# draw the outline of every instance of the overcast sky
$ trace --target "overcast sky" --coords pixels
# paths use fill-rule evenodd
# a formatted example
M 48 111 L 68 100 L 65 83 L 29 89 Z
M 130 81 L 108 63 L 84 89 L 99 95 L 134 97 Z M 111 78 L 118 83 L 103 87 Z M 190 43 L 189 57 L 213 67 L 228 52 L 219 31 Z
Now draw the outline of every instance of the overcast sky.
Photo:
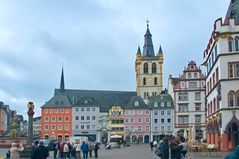
M 144 35 L 146 31 L 146 20 L 149 19 L 149 25 L 153 40 L 155 52 L 157 52 L 161 44 L 164 54 L 163 75 L 164 87 L 167 87 L 168 74 L 172 74 L 175 78 L 181 73 L 189 60 L 195 60 L 198 65 L 202 63 L 203 52 L 205 49 L 213 29 L 214 21 L 220 17 L 224 18 L 229 4 L 229 0 L 11 0 L 0 0 L 0 100 L 26 117 L 26 106 L 29 101 L 33 101 L 35 105 L 36 116 L 40 114 L 40 107 L 53 96 L 54 88 L 59 88 L 62 64 L 64 64 L 65 82 L 66 89 L 79 89 L 129 91 L 135 91 L 136 87 L 134 66 L 135 62 L 135 57 L 138 45 L 143 46 Z

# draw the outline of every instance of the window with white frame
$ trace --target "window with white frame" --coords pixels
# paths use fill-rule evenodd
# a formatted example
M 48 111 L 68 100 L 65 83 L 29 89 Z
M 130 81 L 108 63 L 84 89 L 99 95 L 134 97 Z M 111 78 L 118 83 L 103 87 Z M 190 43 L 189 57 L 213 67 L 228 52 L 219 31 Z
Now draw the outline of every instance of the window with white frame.
M 75 120 L 79 120 L 79 116 L 75 116 Z
M 44 130 L 49 130 L 49 126 L 48 125 L 44 125 Z
M 164 111 L 161 111 L 161 115 L 164 115 Z
M 47 117 L 44 117 L 44 121 L 47 122 L 49 121 L 49 117 L 45 116 Z
M 55 122 L 56 121 L 56 117 L 54 116 L 52 116 L 51 119 L 52 122 Z
M 66 117 L 65 118 L 65 122 L 69 122 L 70 120 L 68 116 Z
M 187 112 L 188 110 L 188 104 L 186 103 L 182 103 L 178 104 L 178 111 L 181 112 Z
M 53 108 L 50 108 L 50 113 L 53 113 Z
M 164 107 L 164 102 L 161 102 L 161 107 Z
M 167 115 L 171 115 L 171 111 L 169 110 L 167 110 Z
M 154 107 L 158 107 L 158 102 L 154 102 Z
M 56 127 L 54 123 L 52 126 L 51 124 L 51 130 L 55 130 Z
M 142 115 L 142 110 L 138 110 L 137 113 L 138 115 Z
M 60 113 L 64 113 L 64 108 L 60 108 Z
M 158 115 L 158 111 L 156 109 L 154 112 L 154 115 Z
M 62 124 L 58 124 L 58 130 L 62 130 Z
M 158 119 L 154 119 L 154 123 L 158 123 Z
M 75 108 L 75 111 L 78 112 L 79 112 L 79 108 Z
M 201 122 L 201 115 L 195 115 L 195 122 L 196 124 L 200 124 Z
M 55 113 L 58 113 L 59 111 L 59 109 L 57 108 L 55 108 Z
M 161 131 L 165 131 L 164 128 L 164 126 L 161 126 Z
M 90 108 L 87 108 L 86 111 L 89 112 L 90 110 Z
M 158 132 L 158 126 L 154 126 L 154 132 Z
M 201 111 L 201 103 L 195 103 L 195 110 L 197 111 Z
M 81 112 L 84 112 L 84 108 L 81 108 Z
M 79 129 L 79 125 L 75 125 L 75 129 L 78 130 Z
M 44 113 L 48 113 L 48 108 L 44 108 Z
M 65 130 L 69 130 L 69 125 L 67 123 L 65 126 L 64 124 L 64 128 Z
M 90 120 L 90 116 L 87 116 L 87 120 Z
M 130 118 L 130 123 L 134 123 L 134 118 Z
M 81 116 L 81 120 L 84 120 L 84 116 Z
M 151 114 L 150 113 L 150 110 L 146 110 L 145 113 L 147 115 Z
M 170 107 L 171 106 L 171 102 L 167 102 L 167 106 Z
M 139 101 L 135 101 L 134 104 L 135 107 L 139 106 Z
M 201 100 L 201 92 L 195 92 L 195 100 L 197 101 Z
M 145 129 L 145 131 L 149 131 L 150 130 L 149 126 L 146 126 Z
M 90 125 L 87 125 L 86 129 L 90 130 Z
M 142 123 L 142 118 L 138 118 L 138 123 Z
M 58 122 L 62 122 L 62 117 L 60 115 L 58 118 Z
M 142 126 L 138 126 L 138 132 L 142 132 Z
M 128 123 L 129 120 L 126 118 L 125 121 L 125 123 Z
M 82 126 L 81 124 L 81 130 L 84 130 L 85 129 L 83 124 Z
M 96 116 L 92 116 L 92 120 L 96 120 Z
M 66 108 L 66 113 L 69 113 L 69 108 Z
M 148 123 L 150 122 L 150 118 L 145 118 L 145 122 Z
M 171 131 L 171 126 L 167 126 L 167 131 Z
M 92 111 L 96 111 L 96 108 L 92 108 Z
M 178 94 L 178 100 L 181 101 L 187 101 L 188 99 L 188 93 L 187 92 L 183 93 L 181 92 L 179 93 Z

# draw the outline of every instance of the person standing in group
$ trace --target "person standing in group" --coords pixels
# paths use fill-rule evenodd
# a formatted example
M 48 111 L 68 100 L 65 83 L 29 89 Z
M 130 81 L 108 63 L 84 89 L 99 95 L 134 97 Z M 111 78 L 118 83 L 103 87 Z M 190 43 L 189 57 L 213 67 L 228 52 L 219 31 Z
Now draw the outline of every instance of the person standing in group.
M 88 144 L 84 143 L 86 142 L 84 140 L 82 146 L 81 144 L 81 149 L 83 153 L 83 158 L 86 159 L 88 158 L 88 153 L 89 149 Z
M 49 151 L 47 147 L 45 146 L 44 145 L 43 141 L 40 141 L 39 145 L 35 150 L 33 153 L 33 159 L 47 159 L 47 158 L 49 155 Z
M 98 153 L 99 145 L 96 141 L 94 148 L 95 158 L 98 158 Z
M 89 155 L 91 159 L 92 157 L 92 152 L 94 148 L 94 144 L 93 146 L 92 142 L 89 142 Z
M 64 143 L 63 151 L 64 155 L 63 154 L 64 158 L 64 159 L 68 158 L 69 148 L 67 143 Z
M 185 139 L 186 138 L 182 138 L 181 140 L 181 144 L 183 147 L 183 149 L 181 151 L 182 157 L 183 155 L 184 159 L 187 153 L 188 148 L 188 144 Z
M 54 156 L 53 154 L 54 158 L 55 159 L 56 159 L 58 148 L 57 149 L 58 144 L 54 141 L 53 142 L 53 148 Z
M 160 142 L 161 144 L 160 143 L 159 148 L 161 152 L 161 159 L 169 159 L 169 149 L 168 140 L 169 139 L 165 138 Z
M 171 159 L 181 159 L 181 151 L 183 148 L 183 147 L 180 143 L 177 137 L 173 136 L 172 138 L 172 142 L 170 143 L 171 153 Z
M 31 155 L 31 159 L 33 159 L 33 154 L 39 143 L 39 141 L 35 141 L 32 145 Z
M 63 158 L 64 156 L 64 142 L 61 142 L 59 146 L 59 152 L 58 156 L 59 158 Z
M 81 159 L 81 147 L 80 142 L 77 142 L 76 145 L 76 159 Z
M 12 143 L 12 147 L 10 149 L 10 159 L 20 159 L 20 151 L 23 151 L 24 149 L 23 145 L 22 144 L 21 142 L 18 148 L 18 144 L 16 143 Z

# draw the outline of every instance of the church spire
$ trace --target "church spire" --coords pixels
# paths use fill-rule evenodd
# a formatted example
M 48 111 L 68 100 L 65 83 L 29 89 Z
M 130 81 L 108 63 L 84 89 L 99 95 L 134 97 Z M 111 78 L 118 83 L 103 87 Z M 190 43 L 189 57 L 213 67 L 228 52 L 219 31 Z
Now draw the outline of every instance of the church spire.
M 236 20 L 237 25 L 239 22 L 239 0 L 231 0 L 227 13 L 225 19 L 224 23 L 227 23 L 229 18 L 235 18 Z
M 139 47 L 138 45 L 137 55 L 141 55 L 140 45 Z
M 60 85 L 60 90 L 63 91 L 64 91 L 65 87 L 64 80 L 64 70 L 62 65 L 62 71 Z
M 143 52 L 143 56 L 146 57 L 153 57 L 155 56 L 154 51 L 153 43 L 152 40 L 152 36 L 149 29 L 149 22 L 147 19 L 147 27 L 146 34 L 144 36 L 144 41 Z
M 163 52 L 161 46 L 161 44 L 158 52 L 158 54 L 163 54 Z

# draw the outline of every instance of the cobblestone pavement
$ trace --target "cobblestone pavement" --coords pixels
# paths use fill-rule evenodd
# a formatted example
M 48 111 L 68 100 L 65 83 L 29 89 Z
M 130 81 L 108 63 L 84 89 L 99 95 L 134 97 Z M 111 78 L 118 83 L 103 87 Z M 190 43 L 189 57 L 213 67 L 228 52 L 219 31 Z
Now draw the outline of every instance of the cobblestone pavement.
M 110 150 L 106 150 L 103 148 L 102 147 L 99 151 L 99 159 L 160 159 L 153 153 L 155 152 L 150 151 L 150 148 L 148 144 L 138 144 L 140 145 L 134 144 L 136 145 L 132 145 L 129 147 L 125 147 L 125 149 L 122 145 L 121 148 L 113 148 Z M 192 153 L 190 154 L 192 158 L 193 159 L 222 159 L 225 157 L 215 157 L 218 156 L 223 156 L 226 154 L 224 153 L 219 154 L 213 153 L 210 154 L 206 153 Z M 0 157 L 5 157 L 8 149 L 0 149 Z M 51 151 L 49 159 L 53 159 L 53 154 Z M 208 155 L 211 155 L 209 158 Z M 94 155 L 93 156 L 94 158 Z

